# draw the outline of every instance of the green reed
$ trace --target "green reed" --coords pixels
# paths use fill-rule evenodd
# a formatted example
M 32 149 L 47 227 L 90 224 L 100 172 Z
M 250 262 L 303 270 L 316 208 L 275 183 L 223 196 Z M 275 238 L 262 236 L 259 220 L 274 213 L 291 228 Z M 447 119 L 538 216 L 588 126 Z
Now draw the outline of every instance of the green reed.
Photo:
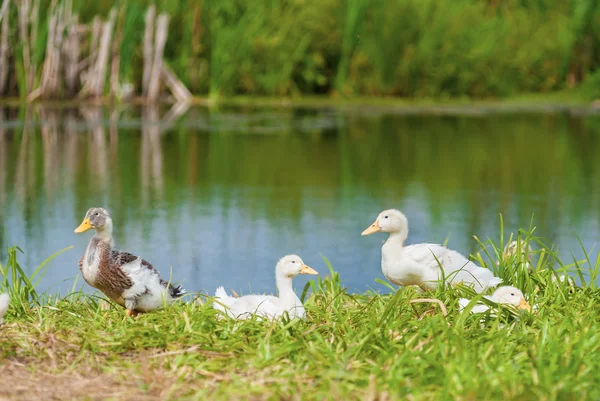
M 262 0 L 251 2 L 244 0 L 182 0 L 156 2 L 159 12 L 164 11 L 170 15 L 169 34 L 165 51 L 165 60 L 194 94 L 216 97 L 243 94 L 272 96 L 329 93 L 335 89 L 349 95 L 388 95 L 426 98 L 507 96 L 528 92 L 549 92 L 579 86 L 600 66 L 600 9 L 593 0 L 566 3 L 555 0 L 524 1 L 428 0 L 308 0 L 304 1 Z M 139 91 L 141 78 L 144 16 L 150 1 L 125 1 L 116 3 L 119 14 L 117 29 L 121 31 L 120 64 L 120 80 L 133 83 Z M 17 5 L 10 3 L 10 51 L 12 84 L 6 95 L 26 96 L 29 80 L 17 24 L 18 16 Z M 35 68 L 35 84 L 39 83 L 48 33 L 49 2 L 41 2 L 31 58 Z M 95 16 L 106 17 L 114 3 L 103 0 L 93 3 L 74 0 L 73 11 L 80 15 L 80 22 L 88 25 Z M 596 78 L 585 85 L 593 88 L 591 97 L 598 94 Z M 87 35 L 81 44 L 85 50 L 89 47 Z

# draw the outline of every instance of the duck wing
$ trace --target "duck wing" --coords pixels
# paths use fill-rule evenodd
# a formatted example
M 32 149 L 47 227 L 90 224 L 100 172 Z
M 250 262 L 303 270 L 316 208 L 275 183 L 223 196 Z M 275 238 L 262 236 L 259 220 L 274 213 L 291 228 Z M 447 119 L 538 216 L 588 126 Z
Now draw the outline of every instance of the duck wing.
M 268 295 L 249 295 L 238 298 L 235 298 L 234 301 L 229 304 L 229 315 L 235 318 L 244 319 L 255 314 L 263 317 L 272 318 L 280 316 L 285 311 L 278 305 L 279 301 L 279 298 Z
M 184 295 L 186 291 L 180 285 L 176 287 L 172 285 L 167 281 L 162 278 L 158 270 L 150 263 L 142 258 L 127 252 L 113 250 L 111 257 L 111 264 L 126 272 L 131 277 L 134 282 L 139 281 L 140 293 L 149 291 L 148 282 L 158 280 L 159 285 L 165 288 L 168 288 L 169 294 L 173 299 L 178 298 Z M 144 284 L 144 289 L 141 288 L 141 284 Z M 135 262 L 139 260 L 139 264 Z
M 483 313 L 490 309 L 487 305 L 478 302 L 471 308 L 470 313 Z M 471 300 L 464 298 L 460 298 L 458 302 L 459 302 L 459 308 L 461 312 L 465 309 Z M 484 298 L 490 299 L 490 297 L 486 297 Z
M 438 244 L 418 244 L 408 246 L 404 248 L 405 255 L 411 258 L 416 263 L 438 274 L 441 273 L 440 265 L 442 269 L 447 282 L 456 283 L 463 283 L 469 285 L 473 285 L 474 289 L 479 293 L 483 292 L 486 288 L 492 287 L 499 284 L 502 280 L 494 276 L 493 272 L 488 269 L 478 266 L 459 253 L 455 251 Z

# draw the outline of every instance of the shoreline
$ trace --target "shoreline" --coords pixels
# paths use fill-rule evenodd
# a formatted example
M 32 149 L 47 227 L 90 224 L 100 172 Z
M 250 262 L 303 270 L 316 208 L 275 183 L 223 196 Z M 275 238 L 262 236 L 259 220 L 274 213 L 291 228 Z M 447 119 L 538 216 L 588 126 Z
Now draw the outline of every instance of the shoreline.
M 600 113 L 600 100 L 591 101 L 577 92 L 564 92 L 525 94 L 504 98 L 473 99 L 467 98 L 401 98 L 358 96 L 354 97 L 317 96 L 289 97 L 237 96 L 225 97 L 216 99 L 208 96 L 194 96 L 189 102 L 185 102 L 185 106 L 211 108 L 232 107 L 279 108 L 288 109 L 301 108 L 316 109 L 331 108 L 344 110 L 371 109 L 381 111 L 411 114 L 420 113 L 478 114 L 522 112 L 568 112 L 572 111 Z M 155 103 L 149 103 L 143 98 L 138 97 L 125 101 L 115 102 L 114 99 L 78 100 L 55 100 L 28 102 L 18 98 L 0 98 L 0 108 L 23 108 L 39 106 L 51 108 L 74 108 L 83 106 L 111 108 L 124 107 L 140 107 L 148 105 L 155 105 L 161 107 L 170 107 L 181 103 L 166 101 Z

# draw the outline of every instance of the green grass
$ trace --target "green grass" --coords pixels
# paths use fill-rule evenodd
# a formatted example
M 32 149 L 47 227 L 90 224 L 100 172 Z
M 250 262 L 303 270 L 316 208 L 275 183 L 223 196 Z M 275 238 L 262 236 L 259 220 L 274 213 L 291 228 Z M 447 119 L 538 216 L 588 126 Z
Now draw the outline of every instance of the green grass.
M 142 45 L 145 12 L 151 3 L 170 16 L 169 33 L 165 50 L 165 60 L 193 94 L 214 98 L 236 95 L 279 96 L 326 94 L 336 93 L 351 96 L 396 96 L 410 98 L 476 98 L 513 96 L 522 93 L 549 93 L 579 86 L 588 87 L 592 101 L 600 95 L 597 79 L 590 79 L 600 71 L 600 9 L 594 0 L 561 1 L 557 0 L 388 0 L 255 0 L 222 0 L 214 2 L 201 0 L 119 1 L 100 0 L 95 2 L 75 0 L 72 6 L 81 23 L 88 24 L 95 17 L 105 18 L 114 6 L 119 12 L 115 41 L 121 40 L 119 80 L 141 87 Z M 16 81 L 4 95 L 25 97 L 27 93 L 25 58 L 17 24 L 19 3 L 11 2 L 9 36 L 10 81 Z M 36 65 L 34 81 L 39 82 L 45 53 L 51 2 L 41 2 L 38 16 L 39 26 L 32 40 L 32 59 Z M 89 34 L 82 36 L 82 60 L 89 55 Z M 71 4 L 65 0 L 60 0 L 59 5 Z
M 598 399 L 600 395 L 600 292 L 596 286 L 600 260 L 561 261 L 551 248 L 525 230 L 520 237 L 535 246 L 531 274 L 518 256 L 495 264 L 503 244 L 486 243 L 476 258 L 497 270 L 507 283 L 519 286 L 537 309 L 537 314 L 517 313 L 503 307 L 498 317 L 458 312 L 457 299 L 473 292 L 464 288 L 446 288 L 422 295 L 409 287 L 383 295 L 376 292 L 350 295 L 342 285 L 344 272 L 336 272 L 330 267 L 329 277 L 311 282 L 305 288 L 307 320 L 269 322 L 254 320 L 239 322 L 221 318 L 202 295 L 193 302 L 178 303 L 167 309 L 129 319 L 122 310 L 97 297 L 76 293 L 60 298 L 41 294 L 39 300 L 29 300 L 27 309 L 11 308 L 0 331 L 0 359 L 7 373 L 45 384 L 44 394 L 58 394 L 58 398 L 181 399 L 322 399 L 370 400 L 383 399 L 538 400 Z M 553 282 L 554 268 L 581 274 L 579 288 Z M 0 382 L 0 394 L 17 399 L 18 389 L 7 379 Z M 438 298 L 448 310 L 446 317 L 435 303 L 409 303 L 415 298 Z M 20 293 L 11 292 L 13 302 Z

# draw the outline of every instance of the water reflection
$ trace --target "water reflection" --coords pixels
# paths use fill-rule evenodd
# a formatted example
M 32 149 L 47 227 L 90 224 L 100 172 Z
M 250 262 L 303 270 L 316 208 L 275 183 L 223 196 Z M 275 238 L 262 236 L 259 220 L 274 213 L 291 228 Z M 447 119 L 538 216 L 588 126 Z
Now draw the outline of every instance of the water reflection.
M 190 290 L 213 290 L 216 285 L 261 291 L 273 289 L 273 268 L 278 257 L 294 252 L 326 274 L 319 252 L 327 255 L 350 289 L 383 288 L 373 280 L 380 276 L 379 247 L 384 237 L 360 238 L 360 233 L 382 208 L 395 207 L 405 210 L 411 224 L 410 242 L 440 242 L 449 236 L 451 246 L 465 253 L 477 248 L 471 236 L 498 238 L 499 213 L 503 214 L 508 231 L 528 226 L 533 213 L 538 235 L 559 244 L 565 255 L 580 253 L 575 234 L 579 235 L 589 250 L 599 239 L 600 165 L 594 161 L 600 153 L 600 121 L 598 117 L 563 114 L 508 114 L 481 116 L 404 115 L 325 109 L 235 109 L 137 108 L 105 109 L 87 106 L 76 109 L 0 109 L 0 224 L 3 243 L 18 244 L 26 251 L 22 264 L 30 270 L 51 253 L 73 243 L 77 248 L 59 257 L 41 286 L 64 290 L 71 287 L 63 282 L 77 275 L 77 261 L 90 236 L 75 236 L 72 232 L 89 206 L 104 205 L 112 210 L 118 247 L 140 254 L 155 264 L 166 276 L 172 265 L 174 279 L 183 281 Z

